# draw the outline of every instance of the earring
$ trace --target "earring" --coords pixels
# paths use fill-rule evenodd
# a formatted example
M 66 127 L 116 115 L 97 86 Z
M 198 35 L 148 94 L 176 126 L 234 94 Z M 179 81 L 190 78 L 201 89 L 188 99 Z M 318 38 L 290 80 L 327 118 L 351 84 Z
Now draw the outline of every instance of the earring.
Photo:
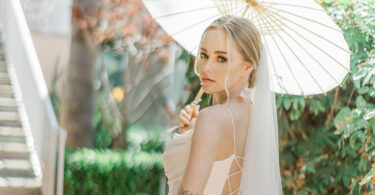
M 250 100 L 252 104 L 253 98 L 253 91 L 254 89 L 252 88 L 246 87 L 241 90 L 243 91 L 241 91 L 239 96 L 244 99 L 250 99 Z

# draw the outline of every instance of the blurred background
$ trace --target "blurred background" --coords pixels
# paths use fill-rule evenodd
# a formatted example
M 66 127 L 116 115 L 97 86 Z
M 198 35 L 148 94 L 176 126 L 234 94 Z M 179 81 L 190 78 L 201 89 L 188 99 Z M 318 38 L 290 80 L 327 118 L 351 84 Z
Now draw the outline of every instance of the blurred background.
M 39 194 L 168 194 L 168 188 L 161 157 L 164 144 L 172 135 L 164 132 L 176 124 L 179 111 L 185 105 L 191 103 L 199 87 L 199 79 L 193 72 L 193 57 L 177 43 L 155 22 L 140 0 L 0 0 L 0 169 L 0 192 Z M 277 94 L 276 99 L 278 114 L 281 174 L 284 194 L 375 194 L 375 0 L 319 0 L 318 2 L 341 29 L 352 53 L 350 67 L 352 71 L 345 79 L 343 87 L 338 87 L 324 95 L 307 96 L 281 95 Z M 212 104 L 205 93 L 201 103 L 201 109 Z

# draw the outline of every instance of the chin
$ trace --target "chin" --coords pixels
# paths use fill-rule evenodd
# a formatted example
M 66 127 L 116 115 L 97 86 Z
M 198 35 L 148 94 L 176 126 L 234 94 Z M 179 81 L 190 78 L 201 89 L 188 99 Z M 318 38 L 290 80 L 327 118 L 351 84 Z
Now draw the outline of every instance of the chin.
M 204 93 L 208 94 L 212 94 L 216 91 L 212 89 L 212 87 L 207 86 L 203 84 L 202 87 Z

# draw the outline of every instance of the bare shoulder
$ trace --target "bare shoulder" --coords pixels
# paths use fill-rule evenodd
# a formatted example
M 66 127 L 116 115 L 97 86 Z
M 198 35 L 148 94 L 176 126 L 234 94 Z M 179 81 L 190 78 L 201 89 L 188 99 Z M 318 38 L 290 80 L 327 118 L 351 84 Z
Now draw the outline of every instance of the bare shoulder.
M 227 112 L 223 106 L 219 105 L 215 105 L 213 106 L 207 107 L 199 111 L 197 117 L 195 126 L 199 128 L 196 129 L 204 129 L 209 133 L 221 134 L 225 134 L 227 129 L 230 128 L 231 122 L 230 118 Z M 205 128 L 200 128 L 200 127 L 204 127 Z

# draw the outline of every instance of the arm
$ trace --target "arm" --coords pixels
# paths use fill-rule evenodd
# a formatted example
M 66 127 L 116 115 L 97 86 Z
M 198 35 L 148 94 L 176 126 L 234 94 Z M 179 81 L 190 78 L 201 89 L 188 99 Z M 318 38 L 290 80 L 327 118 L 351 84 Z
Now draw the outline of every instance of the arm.
M 179 188 L 178 195 L 202 194 L 206 185 L 208 179 L 211 172 L 212 167 L 215 160 L 218 149 L 224 134 L 224 125 L 220 124 L 225 120 L 220 120 L 220 115 L 217 111 L 217 108 L 210 108 L 212 107 L 201 110 L 198 114 L 194 128 L 194 132 L 192 137 L 191 150 L 189 159 L 183 179 L 180 187 Z

